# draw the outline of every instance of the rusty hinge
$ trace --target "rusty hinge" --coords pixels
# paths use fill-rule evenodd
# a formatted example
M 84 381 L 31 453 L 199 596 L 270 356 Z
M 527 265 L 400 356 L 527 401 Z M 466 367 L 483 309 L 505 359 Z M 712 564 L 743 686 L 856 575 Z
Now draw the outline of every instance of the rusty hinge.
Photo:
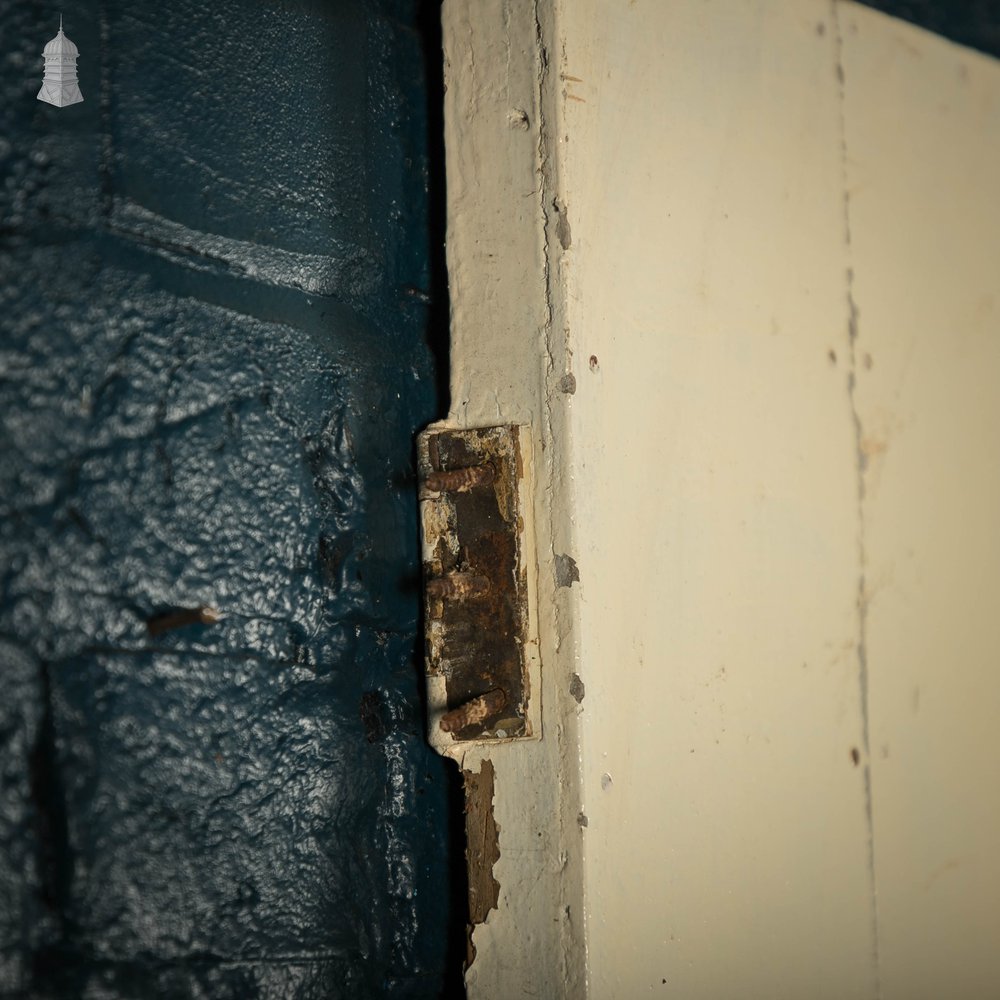
M 530 441 L 526 427 L 504 426 L 466 430 L 430 428 L 418 437 L 425 604 L 426 661 L 430 743 L 443 752 L 471 743 L 540 736 L 538 685 L 538 658 L 534 606 L 533 548 L 531 544 L 528 483 Z

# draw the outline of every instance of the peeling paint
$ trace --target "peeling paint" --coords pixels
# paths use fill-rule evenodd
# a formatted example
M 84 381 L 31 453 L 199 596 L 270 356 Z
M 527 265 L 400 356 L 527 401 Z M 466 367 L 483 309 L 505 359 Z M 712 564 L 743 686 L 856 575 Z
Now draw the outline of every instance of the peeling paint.
M 472 965 L 476 954 L 472 938 L 476 926 L 483 923 L 491 910 L 497 908 L 500 886 L 493 873 L 494 866 L 500 857 L 499 842 L 499 827 L 495 819 L 493 809 L 495 773 L 492 761 L 484 760 L 479 773 L 463 769 L 465 797 L 466 852 L 469 886 L 469 928 L 466 970 Z
M 566 206 L 555 200 L 553 207 L 557 215 L 555 226 L 555 233 L 560 245 L 564 251 L 569 249 L 572 244 L 572 238 L 571 229 Z M 573 99 L 581 100 L 578 97 Z
M 563 554 L 557 554 L 555 557 L 555 570 L 556 582 L 558 587 L 570 587 L 573 582 L 578 582 L 580 578 L 579 570 L 575 561 L 571 556 Z
M 510 128 L 522 131 L 527 131 L 530 126 L 530 120 L 527 112 L 520 108 L 512 108 L 508 114 L 507 121 Z

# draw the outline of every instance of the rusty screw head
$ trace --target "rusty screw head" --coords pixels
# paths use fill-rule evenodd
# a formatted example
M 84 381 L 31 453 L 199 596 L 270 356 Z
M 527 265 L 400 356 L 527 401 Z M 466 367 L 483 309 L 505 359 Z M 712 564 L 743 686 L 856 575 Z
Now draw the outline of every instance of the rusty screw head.
M 494 689 L 486 693 L 470 700 L 462 705 L 447 712 L 442 716 L 439 724 L 442 731 L 449 733 L 456 732 L 472 724 L 480 723 L 503 708 L 507 700 L 504 692 L 499 689 Z
M 454 492 L 458 493 L 467 492 L 477 487 L 491 485 L 494 481 L 496 473 L 492 464 L 487 463 L 483 465 L 445 471 L 435 471 L 428 474 L 424 482 L 425 489 L 429 492 Z
M 491 584 L 488 578 L 474 574 L 456 572 L 437 578 L 428 580 L 426 584 L 426 591 L 429 597 L 436 600 L 443 600 L 447 599 L 460 600 L 471 599 L 486 596 L 491 591 Z

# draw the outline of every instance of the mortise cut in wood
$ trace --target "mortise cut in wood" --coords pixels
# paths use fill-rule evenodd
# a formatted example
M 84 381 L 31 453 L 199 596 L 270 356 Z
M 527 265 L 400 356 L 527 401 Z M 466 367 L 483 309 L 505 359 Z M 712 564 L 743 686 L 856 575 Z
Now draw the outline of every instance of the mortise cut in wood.
M 532 540 L 526 510 L 529 441 L 526 428 L 502 426 L 465 430 L 431 427 L 418 438 L 425 606 L 429 741 L 441 752 L 458 756 L 463 746 L 539 736 L 538 697 L 538 663 L 533 604 L 534 589 Z

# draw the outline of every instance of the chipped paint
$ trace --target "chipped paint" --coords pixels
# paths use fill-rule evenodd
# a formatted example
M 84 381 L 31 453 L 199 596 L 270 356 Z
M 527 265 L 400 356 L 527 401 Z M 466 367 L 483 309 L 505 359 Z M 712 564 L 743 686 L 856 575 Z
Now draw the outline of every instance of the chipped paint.
M 466 968 L 472 965 L 477 951 L 473 943 L 473 933 L 477 925 L 484 923 L 490 911 L 497 907 L 501 885 L 494 876 L 494 866 L 500 857 L 499 842 L 499 829 L 493 810 L 495 775 L 492 761 L 484 760 L 478 773 L 463 769 L 463 778 L 466 801 L 465 808 L 465 821 L 467 841 L 466 854 L 469 885 L 469 932 Z
M 578 582 L 580 578 L 579 570 L 575 560 L 571 556 L 564 554 L 557 554 L 555 557 L 555 569 L 556 583 L 558 587 L 570 587 L 574 582 Z

